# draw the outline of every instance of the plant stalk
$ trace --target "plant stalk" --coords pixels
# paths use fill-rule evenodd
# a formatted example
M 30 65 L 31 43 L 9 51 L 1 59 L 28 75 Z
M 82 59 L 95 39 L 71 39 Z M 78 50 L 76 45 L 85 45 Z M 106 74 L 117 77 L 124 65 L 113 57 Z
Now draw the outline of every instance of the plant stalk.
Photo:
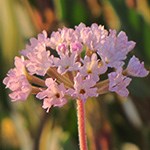
M 87 150 L 87 140 L 86 136 L 85 123 L 85 110 L 84 106 L 85 108 L 84 103 L 82 100 L 77 100 L 77 113 L 78 125 L 78 129 L 79 143 L 80 150 Z

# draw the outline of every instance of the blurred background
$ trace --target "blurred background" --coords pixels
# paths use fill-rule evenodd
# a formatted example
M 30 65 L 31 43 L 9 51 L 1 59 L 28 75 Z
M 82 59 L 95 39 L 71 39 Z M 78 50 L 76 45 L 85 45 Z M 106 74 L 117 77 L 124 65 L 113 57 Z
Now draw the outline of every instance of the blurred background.
M 9 91 L 5 89 L 2 81 L 9 69 L 13 66 L 14 56 L 19 55 L 19 51 L 24 48 L 30 37 L 36 36 L 40 32 L 45 29 L 49 34 L 53 31 L 64 26 L 73 27 L 81 22 L 90 25 L 95 22 L 104 25 L 106 29 L 115 29 L 118 31 L 122 30 L 126 32 L 130 40 L 136 41 L 137 43 L 135 49 L 131 52 L 145 62 L 146 69 L 150 69 L 150 0 L 0 0 L 0 150 L 78 150 L 78 142 L 76 110 L 76 106 L 74 101 L 70 102 L 62 108 L 53 108 L 48 114 L 41 108 L 42 104 L 41 101 L 37 100 L 33 97 L 29 97 L 27 101 L 23 102 L 18 102 L 12 103 L 8 96 Z M 128 98 L 124 99 L 114 94 L 103 95 L 95 100 L 91 99 L 86 102 L 86 107 L 87 133 L 89 150 L 150 150 L 150 75 L 144 79 L 134 78 L 131 85 L 129 86 L 130 94 Z

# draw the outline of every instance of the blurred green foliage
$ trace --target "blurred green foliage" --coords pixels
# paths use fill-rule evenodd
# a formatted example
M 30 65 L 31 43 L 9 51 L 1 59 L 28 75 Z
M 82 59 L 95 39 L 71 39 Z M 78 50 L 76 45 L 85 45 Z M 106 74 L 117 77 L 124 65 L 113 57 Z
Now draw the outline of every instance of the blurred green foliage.
M 7 96 L 9 91 L 5 90 L 2 81 L 9 68 L 13 66 L 13 60 L 16 55 L 19 55 L 19 50 L 23 49 L 29 38 L 46 29 L 50 33 L 60 27 L 64 26 L 73 27 L 83 21 L 87 26 L 94 22 L 104 25 L 107 29 L 112 28 L 119 31 L 124 30 L 129 37 L 129 39 L 137 42 L 136 48 L 132 53 L 138 56 L 146 62 L 146 67 L 150 70 L 150 0 L 4 0 L 0 0 L 0 73 L 0 150 L 58 150 L 62 149 L 69 150 L 78 150 L 78 141 L 76 117 L 76 106 L 74 101 L 70 102 L 62 108 L 53 108 L 47 115 L 41 107 L 41 102 L 37 100 L 33 97 L 29 97 L 27 101 L 23 103 L 19 102 L 15 103 L 11 103 L 9 97 Z M 150 149 L 150 93 L 150 75 L 146 79 L 134 79 L 130 87 L 130 98 L 124 99 L 112 94 L 108 94 L 100 97 L 96 100 L 92 99 L 88 100 L 86 104 L 87 120 L 87 132 L 89 147 L 90 150 L 111 150 L 115 149 L 120 150 L 131 150 L 135 149 L 148 150 Z

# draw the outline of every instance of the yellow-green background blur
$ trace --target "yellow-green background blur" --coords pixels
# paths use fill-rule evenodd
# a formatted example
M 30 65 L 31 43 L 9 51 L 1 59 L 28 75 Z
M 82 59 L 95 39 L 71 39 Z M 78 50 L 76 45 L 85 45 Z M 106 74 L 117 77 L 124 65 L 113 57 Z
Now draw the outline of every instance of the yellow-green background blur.
M 135 49 L 130 53 L 139 57 L 140 59 L 145 61 L 145 65 L 148 70 L 150 70 L 150 0 L 0 0 L 0 150 L 78 150 L 78 142 L 76 110 L 75 100 L 70 102 L 61 108 L 53 108 L 50 113 L 46 113 L 41 107 L 43 102 L 31 96 L 24 102 L 18 102 L 12 103 L 8 96 L 9 90 L 5 89 L 2 81 L 9 69 L 13 66 L 14 56 L 19 55 L 19 51 L 25 48 L 25 44 L 27 44 L 30 37 L 36 36 L 40 32 L 45 29 L 49 34 L 53 31 L 64 26 L 73 27 L 81 22 L 90 25 L 95 22 L 104 25 L 106 29 L 116 29 L 118 32 L 122 30 L 125 31 L 129 38 L 137 43 Z M 86 102 L 86 126 L 89 150 L 150 150 L 150 75 L 144 79 L 134 78 L 131 85 L 129 86 L 130 96 L 125 99 L 113 94 L 103 95 L 96 100 L 92 99 Z

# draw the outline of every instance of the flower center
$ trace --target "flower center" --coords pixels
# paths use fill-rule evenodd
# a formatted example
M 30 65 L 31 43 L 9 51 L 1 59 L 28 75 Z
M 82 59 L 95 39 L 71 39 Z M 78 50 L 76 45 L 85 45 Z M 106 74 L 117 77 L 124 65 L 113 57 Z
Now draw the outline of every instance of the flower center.
M 66 69 L 70 68 L 69 67 L 69 65 L 64 68 Z
M 81 94 L 85 94 L 85 90 L 83 89 L 81 89 L 79 93 Z
M 55 94 L 56 98 L 60 98 L 60 94 L 58 93 Z
M 88 71 L 87 69 L 87 73 L 90 74 L 93 72 L 89 69 Z

